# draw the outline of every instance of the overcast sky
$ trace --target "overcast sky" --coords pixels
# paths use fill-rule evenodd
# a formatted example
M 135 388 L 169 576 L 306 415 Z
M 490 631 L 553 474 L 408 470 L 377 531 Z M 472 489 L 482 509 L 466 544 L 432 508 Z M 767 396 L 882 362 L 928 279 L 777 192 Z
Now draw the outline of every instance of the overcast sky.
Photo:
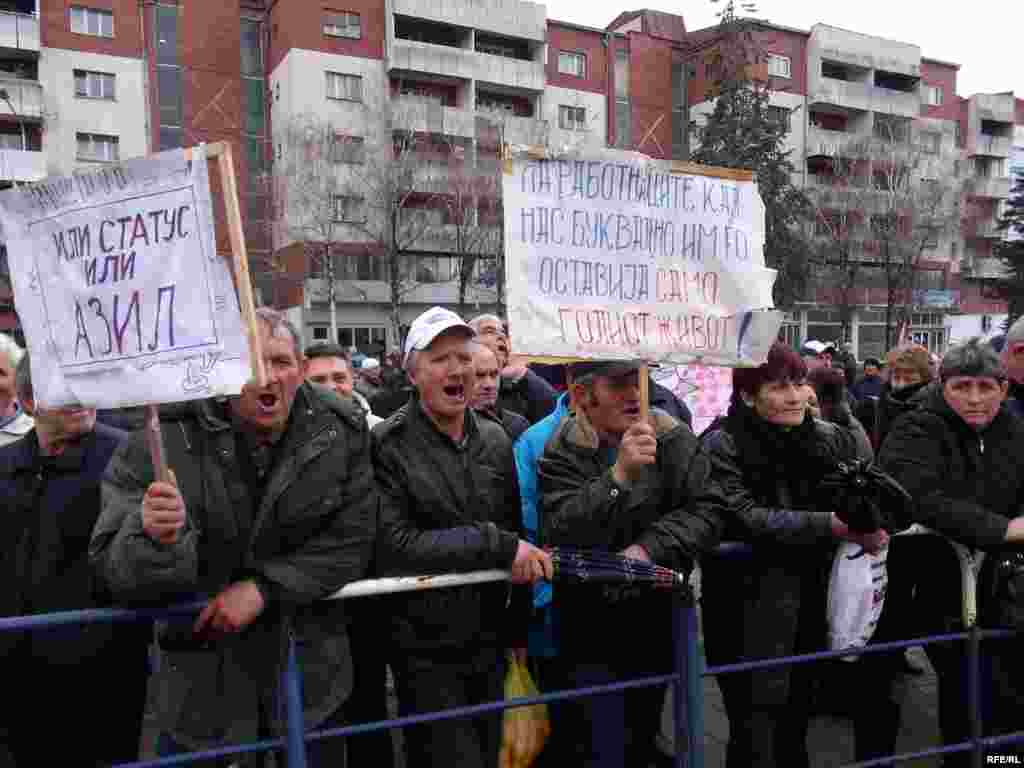
M 961 64 L 956 85 L 960 96 L 968 96 L 974 93 L 1014 90 L 1018 97 L 1024 97 L 1024 67 L 1021 63 L 1021 49 L 1024 45 L 1024 0 L 984 0 L 946 5 L 936 0 L 854 0 L 815 2 L 808 0 L 758 0 L 756 16 L 775 23 L 807 30 L 817 22 L 919 45 L 923 56 Z M 603 28 L 621 11 L 647 7 L 683 15 L 688 30 L 714 25 L 719 5 L 706 0 L 675 2 L 668 0 L 647 0 L 647 4 L 628 5 L 628 0 L 547 0 L 547 11 L 550 18 Z

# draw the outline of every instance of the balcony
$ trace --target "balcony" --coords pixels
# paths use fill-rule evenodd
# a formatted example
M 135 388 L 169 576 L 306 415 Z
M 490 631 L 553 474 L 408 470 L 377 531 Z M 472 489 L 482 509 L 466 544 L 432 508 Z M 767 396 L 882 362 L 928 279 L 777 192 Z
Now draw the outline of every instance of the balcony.
M 1010 157 L 1013 140 L 1008 136 L 1002 136 L 977 133 L 969 136 L 967 150 L 968 156 Z
M 0 49 L 5 49 L 30 53 L 38 54 L 40 50 L 39 21 L 37 16 L 6 11 L 0 11 Z
M 813 81 L 810 89 L 808 101 L 809 105 L 824 104 L 833 105 L 855 110 L 866 111 L 871 111 L 871 103 L 870 86 L 865 82 L 844 80 L 828 77 L 821 77 Z
M 527 145 L 544 144 L 547 137 L 548 127 L 548 121 L 529 117 L 514 116 L 503 110 L 495 110 L 477 110 L 477 118 L 501 130 L 502 134 L 501 140 L 506 143 Z
M 11 182 L 37 182 L 46 177 L 46 156 L 43 152 L 8 149 L 0 149 L 0 181 Z
M 857 138 L 857 134 L 846 131 L 826 129 L 811 125 L 808 130 L 807 143 L 807 157 L 818 156 L 833 157 L 840 153 L 844 147 Z
M 398 96 L 392 98 L 392 126 L 397 129 L 459 137 L 472 138 L 475 134 L 474 116 L 471 112 L 455 107 L 443 106 L 438 100 L 415 96 Z
M 872 89 L 870 94 L 872 110 L 890 115 L 914 118 L 920 116 L 921 106 L 921 100 L 917 91 L 896 90 L 875 85 Z
M 388 62 L 389 71 L 404 71 L 438 75 L 465 80 L 479 80 L 504 86 L 541 92 L 545 86 L 544 63 L 510 58 L 451 46 L 420 42 L 396 38 L 391 41 Z
M 11 115 L 11 104 L 14 109 L 17 117 L 26 118 L 41 119 L 43 115 L 43 96 L 41 84 L 37 81 L 14 78 L 0 78 L 0 89 L 6 90 L 10 104 L 5 100 L 0 100 L 0 115 Z
M 966 186 L 966 190 L 968 195 L 978 198 L 1000 199 L 1009 197 L 1010 191 L 1010 179 L 1007 177 L 975 177 L 968 180 Z

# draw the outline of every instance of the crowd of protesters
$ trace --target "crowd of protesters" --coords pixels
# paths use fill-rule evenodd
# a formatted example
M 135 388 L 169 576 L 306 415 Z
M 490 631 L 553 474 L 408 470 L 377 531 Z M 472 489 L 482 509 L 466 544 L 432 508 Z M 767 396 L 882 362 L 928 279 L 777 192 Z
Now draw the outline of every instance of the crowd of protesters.
M 279 681 L 288 641 L 294 639 L 303 675 L 305 728 L 318 730 L 387 718 L 389 669 L 402 716 L 500 700 L 509 658 L 528 664 L 542 690 L 584 687 L 667 673 L 672 669 L 670 594 L 636 586 L 553 583 L 552 546 L 613 551 L 688 574 L 700 564 L 706 656 L 714 665 L 824 650 L 829 570 L 839 541 L 888 554 L 889 589 L 872 643 L 962 630 L 960 564 L 949 541 L 999 556 L 1024 547 L 1024 400 L 1024 320 L 993 345 L 973 340 L 937 359 L 911 343 L 857 366 L 850 349 L 809 340 L 798 351 L 777 343 L 760 366 L 735 369 L 729 409 L 698 437 L 684 402 L 652 379 L 643 386 L 637 361 L 592 361 L 533 368 L 515 357 L 503 319 L 489 314 L 469 319 L 435 306 L 411 323 L 401 354 L 370 358 L 324 342 L 304 349 L 297 329 L 278 311 L 258 309 L 257 326 L 268 378 L 232 396 L 160 408 L 169 478 L 157 478 L 135 414 L 36 405 L 27 352 L 0 334 L 0 490 L 7 502 L 0 545 L 5 617 L 98 606 L 147 607 L 202 600 L 199 616 L 0 634 L 9 689 L 0 721 L 0 767 L 64 763 L 70 746 L 76 764 L 95 766 L 136 759 L 149 686 L 158 730 L 155 751 L 162 756 L 281 736 L 283 707 Z M 724 675 L 719 680 L 730 728 L 727 768 L 809 766 L 807 726 L 819 707 L 822 675 L 845 692 L 859 761 L 893 754 L 899 731 L 906 658 L 896 650 L 825 665 L 778 666 Z M 637 688 L 550 706 L 552 735 L 537 765 L 617 768 L 658 764 L 656 741 L 665 688 Z M 875 459 L 911 495 L 914 521 L 943 536 L 900 536 L 896 530 L 857 531 L 839 517 L 824 483 L 840 463 Z M 403 732 L 408 768 L 494 768 L 502 742 L 501 714 L 415 724 Z M 983 645 L 983 718 L 986 735 L 1023 730 L 1024 670 L 1013 639 Z M 939 725 L 946 745 L 970 739 L 965 650 L 958 642 L 925 647 L 939 682 Z M 340 601 L 323 599 L 356 579 L 506 569 L 511 581 Z M 393 766 L 389 732 L 309 742 L 311 766 Z M 752 544 L 752 556 L 739 562 L 714 556 L 721 540 Z M 265 758 L 252 755 L 198 763 L 207 766 L 258 766 Z M 947 767 L 969 764 L 963 753 L 945 757 Z M 982 621 L 999 623 L 983 601 Z

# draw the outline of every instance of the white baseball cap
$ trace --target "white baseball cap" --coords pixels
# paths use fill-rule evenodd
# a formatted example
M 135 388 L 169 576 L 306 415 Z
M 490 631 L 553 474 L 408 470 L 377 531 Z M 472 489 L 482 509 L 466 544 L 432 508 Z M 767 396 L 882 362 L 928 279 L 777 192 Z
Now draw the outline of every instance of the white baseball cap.
M 362 362 L 360 366 L 360 370 L 365 370 L 377 368 L 380 366 L 379 360 L 375 358 L 365 358 Z
M 421 314 L 413 322 L 406 337 L 403 360 L 403 367 L 407 367 L 411 351 L 426 349 L 441 334 L 453 328 L 458 328 L 463 330 L 466 337 L 470 338 L 476 335 L 474 329 L 455 313 L 442 307 L 435 306 Z
M 816 340 L 809 340 L 804 343 L 801 349 L 801 355 L 806 356 L 810 355 L 819 356 L 829 348 L 823 342 Z

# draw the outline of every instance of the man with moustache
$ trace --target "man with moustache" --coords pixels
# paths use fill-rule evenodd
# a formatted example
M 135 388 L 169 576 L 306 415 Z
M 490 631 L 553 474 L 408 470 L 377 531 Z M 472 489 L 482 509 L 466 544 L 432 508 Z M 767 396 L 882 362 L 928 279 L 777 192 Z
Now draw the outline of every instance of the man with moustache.
M 542 541 L 547 545 L 622 552 L 625 556 L 689 573 L 698 555 L 716 546 L 723 522 L 696 509 L 695 500 L 707 481 L 710 463 L 690 428 L 659 409 L 652 410 L 647 420 L 642 419 L 638 362 L 587 361 L 570 365 L 575 412 L 564 419 L 549 442 L 539 466 L 543 518 Z M 599 685 L 626 679 L 663 674 L 672 669 L 671 594 L 643 587 L 621 590 L 595 584 L 563 584 L 554 589 L 554 603 L 560 617 L 560 655 L 573 661 L 568 671 L 572 688 Z M 650 764 L 665 693 L 660 686 L 579 700 L 585 732 L 580 734 L 586 768 L 604 768 Z
M 376 504 L 366 422 L 360 407 L 303 381 L 303 362 L 298 333 L 279 311 L 261 307 L 256 318 L 267 375 L 263 387 L 249 381 L 238 397 L 209 399 L 167 409 L 160 414 L 168 464 L 177 478 L 171 483 L 156 481 L 144 434 L 135 434 L 117 451 L 104 477 L 102 514 L 93 534 L 91 556 L 117 599 L 126 603 L 168 602 L 201 596 L 211 598 L 197 619 L 166 624 L 157 631 L 161 648 L 158 752 L 165 756 L 282 734 L 279 682 L 289 636 L 295 637 L 304 683 L 305 723 L 310 729 L 344 725 L 343 706 L 352 688 L 352 668 L 343 602 L 320 600 L 365 573 L 371 545 Z M 331 738 L 309 745 L 312 765 L 345 766 L 345 741 Z
M 401 576 L 498 568 L 511 570 L 513 583 L 524 584 L 553 576 L 550 556 L 521 537 L 520 501 L 511 442 L 500 424 L 476 415 L 469 405 L 476 381 L 470 344 L 474 331 L 452 311 L 434 306 L 413 321 L 406 339 L 403 362 L 414 388 L 410 401 L 374 430 L 374 466 L 381 497 L 379 569 L 382 576 Z M 507 583 L 493 583 L 388 596 L 390 626 L 384 627 L 392 645 L 391 664 L 403 717 L 502 699 L 506 649 L 525 649 L 530 595 L 524 588 L 513 588 L 511 610 Z M 408 768 L 478 768 L 497 765 L 502 733 L 500 713 L 412 726 L 404 732 Z
M 35 417 L 34 426 L 18 441 L 0 448 L 0 496 L 5 502 L 0 521 L 0 576 L 4 585 L 0 615 L 11 616 L 98 607 L 110 602 L 105 586 L 95 578 L 88 560 L 89 535 L 100 512 L 100 482 L 107 462 L 126 434 L 96 422 L 96 410 L 79 406 L 49 408 L 35 402 L 28 353 L 18 363 L 15 381 L 17 396 L 25 412 Z M 148 623 L 129 624 L 96 624 L 33 632 L 0 634 L 3 679 L 13 695 L 4 697 L 0 719 L 0 753 L 5 746 L 11 763 L 19 766 L 56 765 L 67 762 L 68 750 L 74 750 L 74 764 L 88 767 L 137 760 L 146 688 Z

